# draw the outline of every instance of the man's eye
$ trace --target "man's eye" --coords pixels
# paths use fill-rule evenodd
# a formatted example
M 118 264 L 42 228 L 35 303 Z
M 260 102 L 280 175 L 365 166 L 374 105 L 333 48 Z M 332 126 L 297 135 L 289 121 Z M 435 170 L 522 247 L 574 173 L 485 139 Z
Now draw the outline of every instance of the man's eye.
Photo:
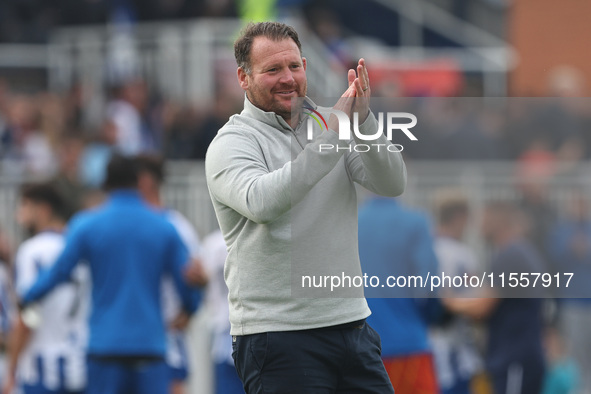
M 292 65 L 292 68 L 296 69 L 301 67 L 300 66 L 299 64 L 294 64 L 296 65 Z
M 278 70 L 276 68 L 272 68 L 267 70 L 269 71 L 267 72 L 274 72 Z

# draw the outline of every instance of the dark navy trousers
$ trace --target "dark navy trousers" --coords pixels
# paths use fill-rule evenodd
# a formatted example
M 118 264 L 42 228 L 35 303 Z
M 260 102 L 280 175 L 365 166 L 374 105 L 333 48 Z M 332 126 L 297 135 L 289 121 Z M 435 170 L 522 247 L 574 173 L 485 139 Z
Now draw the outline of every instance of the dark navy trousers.
M 346 394 L 390 394 L 394 392 L 381 358 L 381 344 L 379 335 L 363 320 L 337 326 L 297 331 L 270 332 L 233 337 L 233 356 L 237 370 L 247 394 Z

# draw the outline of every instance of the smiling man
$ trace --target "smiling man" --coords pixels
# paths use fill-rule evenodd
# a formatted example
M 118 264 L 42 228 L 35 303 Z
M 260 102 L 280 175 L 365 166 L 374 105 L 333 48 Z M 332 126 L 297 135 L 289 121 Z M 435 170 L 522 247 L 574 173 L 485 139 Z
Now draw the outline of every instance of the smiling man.
M 269 393 L 394 393 L 380 357 L 380 338 L 365 320 L 371 313 L 361 293 L 356 297 L 317 297 L 299 298 L 292 295 L 292 277 L 295 270 L 303 272 L 308 269 L 335 269 L 356 275 L 361 274 L 357 245 L 357 202 L 354 183 L 358 183 L 379 195 L 396 196 L 404 192 L 406 172 L 400 152 L 375 151 L 360 153 L 351 148 L 358 140 L 339 140 L 337 118 L 327 113 L 328 129 L 316 129 L 316 138 L 308 142 L 305 122 L 301 111 L 292 111 L 293 99 L 305 100 L 305 107 L 319 109 L 307 96 L 306 59 L 302 57 L 299 36 L 292 27 L 277 22 L 264 22 L 247 26 L 235 43 L 238 81 L 246 94 L 243 112 L 231 117 L 210 145 L 206 158 L 207 182 L 218 220 L 228 248 L 225 277 L 229 290 L 231 332 L 233 339 L 233 356 L 238 373 L 248 394 Z M 349 87 L 334 107 L 348 115 L 358 112 L 361 135 L 375 135 L 379 124 L 369 109 L 370 86 L 365 61 L 361 59 L 356 69 L 348 72 Z M 343 149 L 328 152 L 320 150 L 320 144 L 332 144 Z M 387 145 L 393 144 L 382 136 L 375 142 Z

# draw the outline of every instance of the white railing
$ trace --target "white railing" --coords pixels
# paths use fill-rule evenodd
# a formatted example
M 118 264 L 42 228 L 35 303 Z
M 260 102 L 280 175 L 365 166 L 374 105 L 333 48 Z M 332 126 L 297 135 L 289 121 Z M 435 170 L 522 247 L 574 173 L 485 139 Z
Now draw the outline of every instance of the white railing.
M 103 87 L 115 65 L 120 71 L 134 73 L 141 76 L 165 96 L 198 105 L 211 103 L 216 96 L 216 82 L 220 69 L 230 68 L 234 77 L 235 63 L 233 53 L 233 43 L 243 23 L 237 19 L 199 19 L 195 21 L 143 23 L 127 27 L 115 26 L 102 26 L 63 28 L 53 34 L 49 48 L 50 86 L 52 90 L 62 90 L 70 86 L 77 80 L 82 82 L 95 99 L 103 97 Z M 289 22 L 296 26 L 301 36 L 304 54 L 313 60 L 308 63 L 308 84 L 311 96 L 321 94 L 337 98 L 346 87 L 346 72 L 335 72 L 334 65 L 329 63 L 324 47 L 316 36 L 306 29 L 304 23 L 294 20 Z
M 48 65 L 48 59 L 47 46 L 42 44 L 0 44 L 0 67 L 15 68 L 24 69 L 28 68 L 47 69 Z
M 216 96 L 216 81 L 222 69 L 235 68 L 232 44 L 242 26 L 241 20 L 217 18 L 178 22 L 160 22 L 142 23 L 125 27 L 109 25 L 60 28 L 53 33 L 49 45 L 0 45 L 0 67 L 37 68 L 48 70 L 48 87 L 54 91 L 60 91 L 79 81 L 83 84 L 94 113 L 101 113 L 104 101 L 105 83 L 114 63 L 140 75 L 165 96 L 197 105 L 210 103 Z M 505 96 L 507 91 L 507 74 L 518 61 L 516 53 L 508 43 L 468 23 L 425 1 L 413 2 L 375 0 L 401 15 L 401 45 L 397 48 L 382 46 L 358 37 L 351 40 L 354 55 L 386 60 L 393 59 L 399 63 L 423 61 L 442 57 L 454 59 L 462 71 L 483 73 L 484 95 L 489 96 Z M 311 96 L 338 97 L 346 87 L 345 71 L 329 60 L 323 44 L 298 18 L 286 21 L 295 26 L 301 35 L 304 55 L 308 57 L 308 84 Z M 461 49 L 431 49 L 423 47 L 420 32 L 423 25 L 466 46 Z
M 357 55 L 370 57 L 374 60 L 394 60 L 398 63 L 396 68 L 404 68 L 404 63 L 409 61 L 409 68 L 417 69 L 417 63 L 434 59 L 453 59 L 461 71 L 482 73 L 483 81 L 483 95 L 489 97 L 507 96 L 508 84 L 507 74 L 516 66 L 518 59 L 517 53 L 510 44 L 486 31 L 453 15 L 449 12 L 425 0 L 406 1 L 402 0 L 373 0 L 400 16 L 399 30 L 400 40 L 400 46 L 395 48 L 368 41 L 360 37 L 354 38 L 351 43 Z M 463 48 L 425 48 L 423 40 L 422 28 L 428 28 L 447 38 L 460 44 Z

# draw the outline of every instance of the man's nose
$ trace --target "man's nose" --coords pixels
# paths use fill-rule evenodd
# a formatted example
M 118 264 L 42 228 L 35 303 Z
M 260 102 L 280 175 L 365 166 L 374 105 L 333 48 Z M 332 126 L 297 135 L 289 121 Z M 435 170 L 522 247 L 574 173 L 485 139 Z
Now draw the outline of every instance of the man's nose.
M 279 82 L 282 83 L 289 83 L 294 82 L 293 74 L 291 70 L 288 68 L 286 68 L 281 72 Z

